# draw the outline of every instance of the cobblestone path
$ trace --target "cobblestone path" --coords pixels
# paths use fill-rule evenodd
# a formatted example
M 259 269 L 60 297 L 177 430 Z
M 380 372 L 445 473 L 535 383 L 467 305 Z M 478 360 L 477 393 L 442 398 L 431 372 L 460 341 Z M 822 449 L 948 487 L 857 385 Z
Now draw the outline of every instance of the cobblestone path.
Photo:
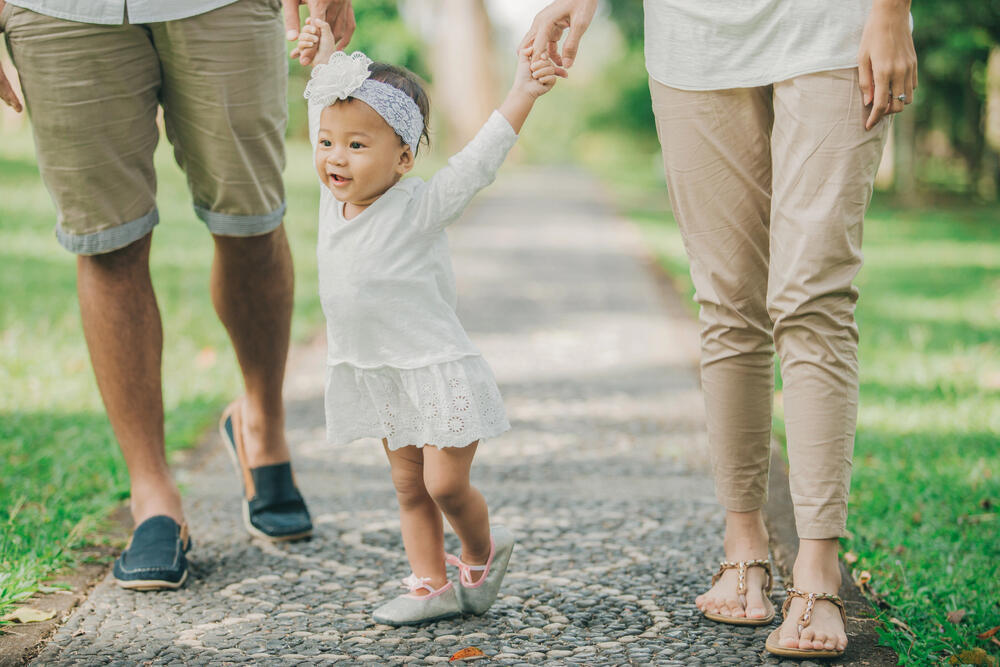
M 770 628 L 741 628 L 705 622 L 692 604 L 720 558 L 722 520 L 704 466 L 703 412 L 693 364 L 694 326 L 672 307 L 649 270 L 637 231 L 614 216 L 596 183 L 578 172 L 522 171 L 509 174 L 487 191 L 451 234 L 463 322 L 496 371 L 514 429 L 480 447 L 473 478 L 488 499 L 494 520 L 508 525 L 519 539 L 501 597 L 488 614 L 402 630 L 374 624 L 369 613 L 381 600 L 403 592 L 397 581 L 407 574 L 387 462 L 375 440 L 338 448 L 324 444 L 322 406 L 323 346 L 300 350 L 289 378 L 289 428 L 297 477 L 317 522 L 312 541 L 276 547 L 249 540 L 240 523 L 239 484 L 221 447 L 198 468 L 181 474 L 194 543 L 191 580 L 179 592 L 127 593 L 105 580 L 57 633 L 35 664 L 221 664 L 428 663 L 445 661 L 461 647 L 478 646 L 496 663 L 677 664 L 755 664 L 778 661 L 764 657 L 763 641 Z

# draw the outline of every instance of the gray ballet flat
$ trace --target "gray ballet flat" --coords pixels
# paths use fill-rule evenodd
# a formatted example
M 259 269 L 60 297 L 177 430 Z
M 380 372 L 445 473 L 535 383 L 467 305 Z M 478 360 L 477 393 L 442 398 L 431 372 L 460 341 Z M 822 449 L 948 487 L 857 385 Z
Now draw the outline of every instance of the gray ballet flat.
M 468 565 L 452 554 L 446 554 L 446 562 L 458 567 L 460 571 L 459 584 L 457 588 L 457 599 L 462 612 L 480 615 L 486 612 L 497 598 L 515 543 L 514 537 L 504 526 L 496 525 L 492 529 L 490 557 L 485 565 Z M 472 582 L 471 571 L 483 571 L 478 581 Z
M 454 586 L 449 582 L 437 590 L 427 584 L 428 578 L 419 578 L 412 574 L 402 582 L 410 589 L 410 593 L 402 595 L 378 607 L 373 613 L 373 619 L 378 623 L 395 626 L 413 625 L 445 619 L 460 615 L 460 610 Z M 421 588 L 428 590 L 428 595 L 419 596 L 414 593 Z

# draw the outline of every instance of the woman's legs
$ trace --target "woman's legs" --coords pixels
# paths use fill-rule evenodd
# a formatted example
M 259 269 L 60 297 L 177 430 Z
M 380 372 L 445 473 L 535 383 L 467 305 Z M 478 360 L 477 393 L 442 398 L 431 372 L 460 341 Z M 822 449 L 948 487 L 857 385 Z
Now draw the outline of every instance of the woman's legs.
M 438 448 L 426 444 L 422 449 L 412 445 L 391 451 L 383 439 L 383 444 L 391 465 L 392 477 L 400 507 L 401 528 L 405 550 L 413 572 L 419 577 L 429 577 L 431 586 L 436 589 L 447 583 L 443 538 L 442 511 L 446 516 L 462 543 L 462 560 L 469 565 L 485 564 L 490 554 L 490 537 L 488 509 L 482 494 L 469 483 L 471 465 L 478 443 L 473 443 L 465 447 Z M 473 571 L 473 578 L 482 574 Z
M 760 511 L 766 499 L 770 439 L 774 349 L 766 306 L 771 190 L 770 136 L 772 120 L 771 87 L 717 91 L 682 91 L 651 81 L 651 91 L 673 210 L 683 235 L 700 310 L 702 353 L 701 372 L 717 495 L 726 512 L 725 559 L 732 561 L 768 558 L 768 539 Z M 748 569 L 746 600 L 737 599 L 737 571 L 729 570 L 696 603 L 701 610 L 736 617 L 765 617 L 770 608 L 761 591 L 766 576 L 760 568 Z
M 781 365 L 791 487 L 800 546 L 793 573 L 794 586 L 802 591 L 837 593 L 840 583 L 837 539 L 844 534 L 858 398 L 857 327 L 853 319 L 858 290 L 851 284 L 861 266 L 862 223 L 887 133 L 887 119 L 870 131 L 864 130 L 865 115 L 855 69 L 805 75 L 774 85 L 774 130 L 772 134 L 773 189 L 767 307 L 774 324 L 774 337 Z M 847 640 L 839 613 L 830 602 L 817 602 L 812 623 L 799 634 L 796 624 L 806 602 L 795 599 L 782 626 L 781 645 L 806 649 L 845 648 Z

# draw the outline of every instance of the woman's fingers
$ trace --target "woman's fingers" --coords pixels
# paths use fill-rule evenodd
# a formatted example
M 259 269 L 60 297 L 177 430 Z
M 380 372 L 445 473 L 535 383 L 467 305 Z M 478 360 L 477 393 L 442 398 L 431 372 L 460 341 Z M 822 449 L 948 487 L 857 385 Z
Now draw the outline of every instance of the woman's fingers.
M 863 105 L 867 106 L 871 104 L 874 97 L 874 80 L 871 59 L 866 56 L 859 59 L 859 84 L 862 94 Z
M 889 77 L 887 73 L 875 71 L 874 76 L 875 82 L 870 114 L 866 123 L 866 129 L 870 129 L 874 127 L 885 114 L 889 112 L 891 105 L 889 85 Z

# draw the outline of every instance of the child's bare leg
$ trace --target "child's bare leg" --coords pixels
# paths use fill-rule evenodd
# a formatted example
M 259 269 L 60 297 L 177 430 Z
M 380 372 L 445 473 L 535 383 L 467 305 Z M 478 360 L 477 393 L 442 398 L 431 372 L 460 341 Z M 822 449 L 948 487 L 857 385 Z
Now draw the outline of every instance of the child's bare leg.
M 488 506 L 482 494 L 470 484 L 470 469 L 479 441 L 464 447 L 449 447 L 439 448 L 427 445 L 423 448 L 424 458 L 424 485 L 431 498 L 445 515 L 461 541 L 462 551 L 461 560 L 470 565 L 484 565 L 489 558 L 491 545 Z M 483 573 L 474 570 L 470 575 L 475 582 Z
M 388 448 L 387 441 L 382 441 L 391 466 L 391 473 L 400 509 L 401 532 L 407 557 L 413 572 L 416 576 L 430 578 L 429 584 L 436 589 L 447 584 L 441 511 L 429 495 L 424 483 L 424 457 L 421 449 L 410 445 L 393 451 Z M 425 588 L 414 592 L 419 595 L 428 593 Z

